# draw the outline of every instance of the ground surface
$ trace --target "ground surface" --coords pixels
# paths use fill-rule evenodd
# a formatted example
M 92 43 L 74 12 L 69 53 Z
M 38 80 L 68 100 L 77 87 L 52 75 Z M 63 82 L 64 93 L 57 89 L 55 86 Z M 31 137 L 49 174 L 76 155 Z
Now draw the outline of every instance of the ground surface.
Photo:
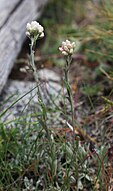
M 75 120 L 77 120 L 81 126 L 86 132 L 90 134 L 90 136 L 95 138 L 97 143 L 102 142 L 105 144 L 111 144 L 112 144 L 111 136 L 112 136 L 111 130 L 112 132 L 112 107 L 107 106 L 101 96 L 109 95 L 112 89 L 112 82 L 106 79 L 106 76 L 98 74 L 98 64 L 87 63 L 80 59 L 75 58 L 84 57 L 79 55 L 74 57 L 70 72 L 70 81 L 72 88 L 74 96 L 75 106 Z M 29 41 L 26 41 L 18 58 L 17 59 L 13 69 L 9 77 L 8 83 L 7 83 L 1 96 L 1 100 L 8 97 L 12 94 L 17 94 L 21 96 L 30 91 L 31 87 L 35 87 L 33 76 L 29 73 L 21 72 L 20 69 L 26 66 L 28 62 L 28 51 L 29 53 L 28 45 Z M 63 68 L 56 65 L 53 60 L 50 59 L 49 55 L 45 56 L 41 54 L 41 49 L 36 51 L 35 59 L 40 78 L 41 78 L 42 82 L 46 84 L 49 83 L 48 90 L 52 93 L 57 94 L 61 88 L 63 72 Z M 15 117 L 23 108 L 22 104 L 24 103 L 27 104 L 29 97 L 27 94 L 28 98 L 26 100 L 26 97 L 22 99 L 22 103 L 18 102 L 15 106 L 16 110 L 11 109 Z M 56 62 L 60 62 L 64 59 L 58 55 L 51 55 L 54 59 L 54 57 L 58 58 Z M 14 97 L 5 105 L 6 109 L 11 103 L 15 97 Z M 35 104 L 36 98 L 31 99 Z M 105 139 L 107 142 L 105 143 Z

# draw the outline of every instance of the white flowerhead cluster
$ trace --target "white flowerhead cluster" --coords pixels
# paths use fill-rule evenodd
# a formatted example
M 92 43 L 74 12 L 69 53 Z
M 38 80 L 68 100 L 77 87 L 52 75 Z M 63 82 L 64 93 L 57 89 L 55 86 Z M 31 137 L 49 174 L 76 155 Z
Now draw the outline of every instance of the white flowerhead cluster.
M 65 40 L 67 41 L 63 41 L 61 47 L 59 47 L 59 49 L 63 55 L 68 56 L 68 55 L 72 55 L 73 53 L 79 49 L 79 43 L 80 42 L 76 41 L 77 43 L 69 41 L 70 40 Z
M 26 34 L 29 38 L 32 37 L 37 37 L 38 36 L 40 38 L 44 37 L 44 28 L 36 21 L 32 21 L 31 23 L 27 23 L 26 30 Z

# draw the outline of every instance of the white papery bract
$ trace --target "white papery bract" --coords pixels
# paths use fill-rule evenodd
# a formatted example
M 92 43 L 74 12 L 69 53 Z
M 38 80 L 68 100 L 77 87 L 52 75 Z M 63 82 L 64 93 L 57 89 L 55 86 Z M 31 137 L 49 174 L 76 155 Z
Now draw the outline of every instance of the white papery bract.
M 36 21 L 32 21 L 31 23 L 27 23 L 26 28 L 26 35 L 30 38 L 35 38 L 33 37 L 37 38 L 41 38 L 44 37 L 44 30 L 43 26 L 42 26 Z

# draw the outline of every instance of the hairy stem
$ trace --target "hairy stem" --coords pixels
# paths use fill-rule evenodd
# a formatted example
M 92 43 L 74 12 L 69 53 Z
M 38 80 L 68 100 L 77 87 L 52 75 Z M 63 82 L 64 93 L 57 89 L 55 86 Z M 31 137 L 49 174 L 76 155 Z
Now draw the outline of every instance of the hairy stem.
M 69 73 L 70 65 L 72 60 L 71 56 L 68 56 L 66 60 L 65 68 L 64 68 L 65 82 L 66 87 L 69 101 L 70 103 L 71 109 L 72 121 L 72 125 L 74 129 L 74 104 L 72 92 L 71 87 L 69 81 Z
M 42 114 L 41 118 L 42 116 L 41 122 L 43 125 L 43 126 L 47 133 L 49 140 L 50 138 L 50 136 L 49 131 L 47 127 L 46 120 L 47 122 L 47 114 L 46 107 L 44 102 L 43 97 L 41 93 L 41 90 L 39 84 L 39 80 L 36 66 L 35 65 L 34 56 L 35 58 L 35 53 L 34 48 L 36 43 L 34 39 L 31 39 L 30 50 L 30 63 L 33 73 L 34 78 L 37 84 L 38 102 L 39 100 L 41 111 L 42 109 Z

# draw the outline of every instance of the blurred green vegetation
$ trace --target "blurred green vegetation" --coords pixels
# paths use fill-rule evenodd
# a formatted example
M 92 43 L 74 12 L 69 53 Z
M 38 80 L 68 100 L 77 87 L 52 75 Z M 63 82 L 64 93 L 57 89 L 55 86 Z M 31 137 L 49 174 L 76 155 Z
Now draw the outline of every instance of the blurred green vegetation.
M 58 47 L 62 41 L 64 39 L 68 37 L 66 36 L 70 36 L 70 33 L 75 32 L 75 30 L 77 26 L 75 20 L 75 15 L 79 15 L 77 14 L 76 13 L 76 7 L 75 5 L 77 1 L 73 0 L 67 1 L 69 0 L 50 0 L 46 7 L 42 16 L 41 19 L 42 22 L 45 27 L 46 34 L 47 36 L 45 45 L 43 49 L 43 52 L 47 54 L 50 54 L 57 53 Z
M 58 53 L 57 51 L 58 47 L 62 40 L 67 38 L 70 39 L 74 39 L 78 38 L 81 42 L 82 45 L 80 51 L 82 54 L 86 55 L 88 61 L 93 62 L 112 62 L 113 57 L 112 53 L 113 41 L 113 2 L 112 0 L 106 1 L 105 0 L 97 1 L 89 0 L 91 1 L 83 0 L 61 0 L 63 1 L 57 0 L 50 0 L 48 4 L 45 9 L 44 13 L 42 17 L 43 25 L 45 26 L 46 34 L 47 32 L 47 37 L 45 45 L 43 49 L 44 54 L 45 53 Z
M 112 62 L 113 57 L 112 53 L 113 43 L 113 1 L 103 1 L 105 0 L 101 1 L 101 4 L 95 5 L 92 2 L 92 10 L 94 13 L 94 19 L 84 27 L 82 26 L 80 29 L 80 36 L 82 39 L 83 44 L 82 49 L 82 50 L 87 57 L 90 61 L 107 62 Z

